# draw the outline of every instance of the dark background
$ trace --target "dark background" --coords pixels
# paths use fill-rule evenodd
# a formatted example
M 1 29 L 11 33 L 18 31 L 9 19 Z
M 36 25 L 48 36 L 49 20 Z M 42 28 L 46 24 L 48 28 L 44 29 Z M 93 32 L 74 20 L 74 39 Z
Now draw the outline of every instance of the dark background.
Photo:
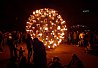
M 80 24 L 85 25 L 89 27 L 93 30 L 98 30 L 98 25 L 97 27 L 98 19 L 98 4 L 97 0 L 0 0 L 0 30 L 4 31 L 8 31 L 15 30 L 25 31 L 25 25 L 28 18 L 31 13 L 32 15 L 32 11 L 37 9 L 44 8 L 51 8 L 57 10 L 60 15 L 61 13 L 61 17 L 62 16 L 65 21 L 66 19 L 67 25 L 67 27 L 71 27 L 69 26 Z M 89 12 L 85 12 L 84 14 L 83 10 L 89 10 Z

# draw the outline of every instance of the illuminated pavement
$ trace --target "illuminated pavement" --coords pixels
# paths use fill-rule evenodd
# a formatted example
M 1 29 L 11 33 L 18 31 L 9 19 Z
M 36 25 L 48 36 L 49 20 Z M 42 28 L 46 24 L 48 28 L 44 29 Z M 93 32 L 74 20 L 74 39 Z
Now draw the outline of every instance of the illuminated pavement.
M 71 59 L 72 54 L 75 53 L 77 54 L 80 59 L 81 59 L 83 63 L 85 68 L 98 68 L 98 56 L 94 56 L 89 54 L 84 53 L 84 47 L 80 47 L 69 45 L 63 44 L 59 46 L 55 49 L 51 50 L 48 50 L 47 53 L 47 62 L 49 62 L 50 61 L 52 57 L 57 56 L 60 58 L 62 64 L 64 65 L 68 64 Z M 0 68 L 5 68 L 7 63 L 8 63 L 9 57 L 10 53 L 9 55 L 9 50 L 7 46 L 4 46 L 4 52 L 2 53 L 0 53 Z M 27 56 L 27 52 L 26 45 L 25 44 L 21 44 L 21 47 L 22 45 L 24 50 L 25 48 L 25 52 L 24 55 Z M 32 63 L 32 58 L 31 61 Z M 20 48 L 20 45 L 19 46 Z M 33 59 L 33 56 L 32 57 Z

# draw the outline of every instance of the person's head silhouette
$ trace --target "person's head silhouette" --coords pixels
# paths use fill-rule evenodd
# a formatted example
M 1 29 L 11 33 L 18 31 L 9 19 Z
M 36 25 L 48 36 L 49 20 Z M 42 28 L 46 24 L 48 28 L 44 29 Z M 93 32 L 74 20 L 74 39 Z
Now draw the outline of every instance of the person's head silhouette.
M 39 41 L 38 38 L 34 38 L 33 40 L 34 42 Z
M 72 59 L 77 60 L 78 58 L 76 54 L 73 54 L 72 57 Z
M 53 62 L 59 62 L 61 60 L 56 56 L 54 57 L 53 58 Z

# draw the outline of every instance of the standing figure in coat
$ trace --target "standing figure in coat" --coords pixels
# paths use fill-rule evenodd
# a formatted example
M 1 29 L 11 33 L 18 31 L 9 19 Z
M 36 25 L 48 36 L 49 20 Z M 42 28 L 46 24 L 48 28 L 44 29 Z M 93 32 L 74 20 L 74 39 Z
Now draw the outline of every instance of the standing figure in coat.
M 47 65 L 46 60 L 46 52 L 44 44 L 40 41 L 39 40 L 38 38 L 34 38 L 33 41 L 33 52 L 34 50 L 33 56 L 34 64 L 36 68 L 46 68 L 46 63 Z

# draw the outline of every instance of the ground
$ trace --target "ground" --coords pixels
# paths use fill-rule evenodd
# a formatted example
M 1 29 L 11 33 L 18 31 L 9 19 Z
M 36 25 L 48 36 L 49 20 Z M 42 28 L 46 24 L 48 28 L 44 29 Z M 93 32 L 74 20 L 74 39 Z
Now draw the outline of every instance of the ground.
M 61 44 L 57 47 L 57 48 L 45 51 L 47 52 L 47 64 L 51 59 L 52 58 L 55 56 L 58 56 L 60 58 L 62 65 L 67 65 L 70 61 L 73 53 L 74 54 L 75 53 L 76 55 L 77 53 L 77 55 L 83 63 L 84 67 L 87 68 L 98 68 L 98 63 L 97 65 L 98 61 L 98 56 L 91 55 L 84 52 L 85 48 L 83 47 L 78 47 L 73 45 Z M 9 49 L 7 45 L 5 45 L 4 48 L 4 52 L 0 53 L 0 68 L 6 68 L 6 64 L 10 61 L 8 61 L 10 57 Z M 20 44 L 19 46 L 18 44 L 18 49 L 21 45 L 23 48 L 24 50 L 25 48 L 25 53 L 24 54 L 27 58 L 27 52 L 26 45 L 24 44 Z M 31 59 L 31 63 L 32 61 L 33 59 Z M 31 57 L 33 58 L 33 56 Z

